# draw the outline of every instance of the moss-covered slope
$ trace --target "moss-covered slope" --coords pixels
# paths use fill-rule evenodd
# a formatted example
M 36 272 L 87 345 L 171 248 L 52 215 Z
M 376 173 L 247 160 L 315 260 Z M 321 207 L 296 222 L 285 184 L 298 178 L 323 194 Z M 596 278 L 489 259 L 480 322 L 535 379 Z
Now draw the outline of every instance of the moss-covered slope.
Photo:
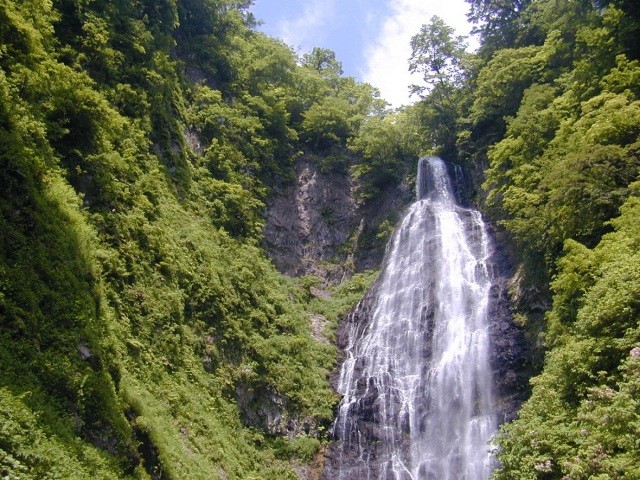
M 320 148 L 345 148 L 350 130 L 324 133 L 319 125 L 303 125 L 302 113 L 321 97 L 331 94 L 329 73 L 297 66 L 290 48 L 251 31 L 241 3 L 224 0 L 181 1 L 7 0 L 0 5 L 0 468 L 2 478 L 115 478 L 202 479 L 295 478 L 289 458 L 312 459 L 331 419 L 336 399 L 326 379 L 336 357 L 333 347 L 311 338 L 307 289 L 277 273 L 259 247 L 262 226 L 261 211 L 266 192 L 292 176 L 292 159 L 313 131 Z M 347 105 L 354 122 L 377 102 L 375 91 L 352 80 L 341 82 L 356 89 Z M 306 96 L 292 94 L 304 80 L 308 86 Z

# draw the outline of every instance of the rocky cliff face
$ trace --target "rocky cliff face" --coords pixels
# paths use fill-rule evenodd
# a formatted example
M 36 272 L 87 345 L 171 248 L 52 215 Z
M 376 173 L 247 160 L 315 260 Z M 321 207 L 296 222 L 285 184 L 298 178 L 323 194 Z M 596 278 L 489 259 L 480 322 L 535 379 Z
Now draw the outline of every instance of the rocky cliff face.
M 498 422 L 503 423 L 514 419 L 519 408 L 529 395 L 530 391 L 528 379 L 532 376 L 532 361 L 533 351 L 524 331 L 516 322 L 513 315 L 512 300 L 510 292 L 515 272 L 515 265 L 507 247 L 504 243 L 496 229 L 489 225 L 489 230 L 493 240 L 494 250 L 492 256 L 492 285 L 490 290 L 489 309 L 490 332 L 491 340 L 490 360 L 493 371 L 495 396 Z
M 386 221 L 393 225 L 401 215 L 403 210 L 413 199 L 413 193 L 408 185 L 391 186 L 374 199 L 362 204 L 356 200 L 357 184 L 347 172 L 322 170 L 320 159 L 309 153 L 296 160 L 296 181 L 268 200 L 265 233 L 265 250 L 280 271 L 291 276 L 317 275 L 334 284 L 356 272 L 378 268 L 383 258 L 386 238 L 380 227 Z

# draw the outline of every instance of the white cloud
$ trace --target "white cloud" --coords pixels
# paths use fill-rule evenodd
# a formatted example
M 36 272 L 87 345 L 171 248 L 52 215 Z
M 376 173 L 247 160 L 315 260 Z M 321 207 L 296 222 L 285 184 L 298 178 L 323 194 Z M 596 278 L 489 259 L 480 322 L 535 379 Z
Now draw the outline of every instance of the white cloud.
M 440 0 L 389 0 L 392 11 L 391 15 L 384 23 L 378 36 L 366 50 L 366 67 L 362 74 L 363 80 L 379 88 L 383 97 L 396 107 L 414 102 L 416 97 L 409 98 L 409 85 L 419 83 L 419 78 L 410 74 L 408 70 L 408 60 L 411 54 L 410 41 L 412 36 L 417 33 L 422 25 L 428 23 L 432 16 L 436 15 L 440 17 L 450 26 L 455 28 L 458 35 L 468 35 L 470 28 L 466 21 L 467 5 L 464 0 L 448 0 L 444 3 Z
M 314 0 L 305 3 L 302 15 L 292 20 L 284 20 L 278 26 L 279 33 L 277 35 L 287 44 L 295 48 L 300 47 L 304 51 L 310 50 L 314 46 L 320 44 L 326 30 L 326 26 L 331 20 L 335 13 L 335 0 Z

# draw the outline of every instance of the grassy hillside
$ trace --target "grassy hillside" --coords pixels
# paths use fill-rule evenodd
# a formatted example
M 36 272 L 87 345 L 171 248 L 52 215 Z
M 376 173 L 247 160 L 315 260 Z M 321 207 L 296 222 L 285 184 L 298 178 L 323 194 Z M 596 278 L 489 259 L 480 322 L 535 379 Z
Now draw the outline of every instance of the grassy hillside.
M 278 274 L 260 249 L 263 201 L 269 190 L 290 179 L 295 155 L 300 148 L 344 149 L 360 118 L 381 102 L 373 89 L 324 66 L 298 66 L 290 49 L 253 31 L 242 2 L 206 0 L 189 1 L 7 0 L 0 5 L 0 418 L 0 469 L 3 478 L 111 478 L 208 479 L 295 478 L 290 461 L 310 461 L 324 439 L 337 400 L 327 381 L 336 356 L 333 347 L 312 339 L 308 288 Z M 328 96 L 345 104 L 339 115 L 349 115 L 342 131 L 312 123 L 304 113 Z M 336 305 L 344 301 L 338 291 Z

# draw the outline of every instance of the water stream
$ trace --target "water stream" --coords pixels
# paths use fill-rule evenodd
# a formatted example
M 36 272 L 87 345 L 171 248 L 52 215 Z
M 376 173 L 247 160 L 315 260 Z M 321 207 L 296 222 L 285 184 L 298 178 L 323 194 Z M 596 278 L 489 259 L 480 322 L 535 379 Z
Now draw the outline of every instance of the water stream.
M 417 201 L 411 206 L 388 246 L 387 256 L 371 302 L 362 302 L 355 314 L 356 318 L 367 317 L 367 322 L 350 321 L 346 357 L 341 370 L 338 389 L 343 396 L 334 430 L 338 451 L 335 478 L 342 480 L 358 479 L 411 480 L 485 480 L 491 475 L 492 463 L 489 442 L 496 429 L 491 388 L 492 378 L 488 358 L 489 341 L 487 315 L 490 278 L 487 267 L 490 251 L 488 235 L 479 212 L 458 206 L 443 161 L 437 158 L 420 159 L 417 183 Z

